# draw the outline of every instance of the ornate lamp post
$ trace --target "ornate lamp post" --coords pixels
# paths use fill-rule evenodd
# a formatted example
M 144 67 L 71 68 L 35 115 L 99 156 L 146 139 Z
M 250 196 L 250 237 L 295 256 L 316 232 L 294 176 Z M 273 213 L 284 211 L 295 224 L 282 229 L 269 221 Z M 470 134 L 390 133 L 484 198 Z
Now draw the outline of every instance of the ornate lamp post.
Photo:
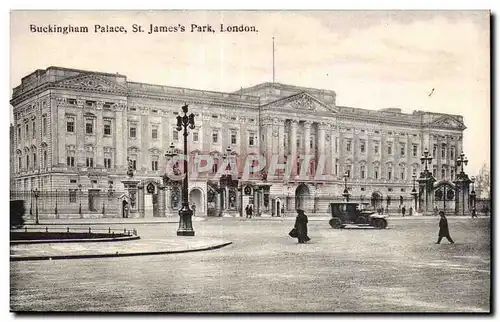
M 39 224 L 39 216 L 38 207 L 38 203 L 37 201 L 39 196 L 39 192 L 37 188 L 36 188 L 32 191 L 33 193 L 34 198 L 35 196 L 35 224 Z
M 428 165 L 430 165 L 432 161 L 432 157 L 430 153 L 426 147 L 425 149 L 421 158 L 420 158 L 422 166 L 423 164 L 424 166 L 424 173 L 428 173 Z
M 421 174 L 419 178 L 425 180 L 425 185 L 426 189 L 425 194 L 425 201 L 426 209 L 427 211 L 428 203 L 428 197 L 429 181 L 428 181 L 432 176 L 428 169 L 428 165 L 430 165 L 432 161 L 432 157 L 430 152 L 429 152 L 427 148 L 425 148 L 422 157 L 420 158 L 422 166 L 423 164 L 424 166 L 424 170 Z
M 461 170 L 458 176 L 458 180 L 464 181 L 469 180 L 467 176 L 464 172 L 464 165 L 467 165 L 468 163 L 467 157 L 465 155 L 463 151 L 462 151 L 456 161 L 456 166 L 461 168 Z M 462 215 L 465 215 L 465 190 L 463 184 L 462 187 Z M 457 196 L 458 198 L 458 194 L 457 192 Z
M 344 180 L 344 190 L 342 195 L 346 200 L 347 203 L 349 201 L 349 197 L 350 195 L 349 191 L 347 187 L 347 179 L 349 176 L 348 172 L 346 171 L 343 176 Z
M 180 132 L 183 128 L 184 146 L 184 168 L 183 168 L 185 175 L 183 179 L 182 194 L 182 207 L 179 211 L 180 220 L 179 221 L 179 228 L 177 232 L 177 236 L 194 236 L 195 234 L 192 225 L 192 219 L 193 211 L 189 208 L 188 195 L 188 165 L 187 158 L 188 154 L 187 150 L 187 144 L 188 128 L 193 129 L 195 128 L 194 117 L 195 117 L 193 113 L 188 115 L 188 104 L 182 106 L 183 116 L 177 115 L 177 126 L 176 130 Z
M 413 196 L 415 205 L 414 206 L 415 211 L 417 211 L 417 198 L 418 192 L 417 194 L 415 183 L 416 185 L 416 174 L 414 173 L 412 174 L 413 184 L 413 190 L 412 188 L 411 195 Z
M 57 196 L 57 188 L 55 191 L 55 216 L 58 220 L 59 217 L 58 215 L 58 211 Z
M 83 218 L 82 211 L 82 206 L 81 202 L 82 196 L 82 185 L 80 184 L 78 185 L 79 195 L 79 214 L 81 218 Z
M 463 151 L 462 151 L 459 157 L 458 159 L 457 157 L 456 163 L 457 167 L 461 167 L 461 171 L 460 174 L 463 174 L 464 172 L 464 165 L 467 165 L 468 163 L 467 157 L 465 155 Z

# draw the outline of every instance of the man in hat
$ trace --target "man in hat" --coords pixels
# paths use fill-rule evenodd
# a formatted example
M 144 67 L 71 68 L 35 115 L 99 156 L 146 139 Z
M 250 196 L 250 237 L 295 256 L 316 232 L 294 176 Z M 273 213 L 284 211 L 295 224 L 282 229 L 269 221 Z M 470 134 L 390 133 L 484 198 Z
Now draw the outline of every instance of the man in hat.
M 451 237 L 449 231 L 447 219 L 443 211 L 442 210 L 439 214 L 441 218 L 439 224 L 439 230 L 438 241 L 435 243 L 439 245 L 443 237 L 446 237 L 451 244 L 454 244 L 454 242 Z

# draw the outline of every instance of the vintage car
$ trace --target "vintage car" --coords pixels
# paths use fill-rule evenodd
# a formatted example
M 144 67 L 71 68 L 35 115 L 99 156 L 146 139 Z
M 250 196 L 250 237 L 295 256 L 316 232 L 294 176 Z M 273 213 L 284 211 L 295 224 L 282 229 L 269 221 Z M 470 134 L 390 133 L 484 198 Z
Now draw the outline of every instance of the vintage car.
M 376 214 L 375 211 L 364 209 L 366 205 L 355 202 L 336 202 L 334 203 L 330 203 L 330 207 L 332 218 L 329 222 L 331 227 L 336 229 L 343 228 L 348 224 L 352 224 L 360 226 L 372 226 L 379 229 L 383 229 L 387 227 L 387 216 Z

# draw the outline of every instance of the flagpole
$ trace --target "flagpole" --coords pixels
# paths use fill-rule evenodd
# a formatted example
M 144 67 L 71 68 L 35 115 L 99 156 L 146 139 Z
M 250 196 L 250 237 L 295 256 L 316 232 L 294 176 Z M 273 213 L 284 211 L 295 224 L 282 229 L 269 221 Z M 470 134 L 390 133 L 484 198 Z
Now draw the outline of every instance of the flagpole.
M 272 50 L 273 66 L 272 64 L 273 70 L 273 83 L 275 83 L 275 52 L 274 41 L 274 37 L 272 37 L 273 42 L 272 43 Z

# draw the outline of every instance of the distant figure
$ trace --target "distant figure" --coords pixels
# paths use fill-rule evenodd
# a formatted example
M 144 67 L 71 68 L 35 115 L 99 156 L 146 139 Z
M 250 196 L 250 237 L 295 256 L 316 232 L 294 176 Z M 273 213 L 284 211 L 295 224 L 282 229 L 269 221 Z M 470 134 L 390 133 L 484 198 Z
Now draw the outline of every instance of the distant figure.
M 402 214 L 402 217 L 404 217 L 406 212 L 406 208 L 404 205 L 401 210 Z
M 389 215 L 389 209 L 387 204 L 385 210 L 386 215 Z
M 413 210 L 412 206 L 410 206 L 409 211 L 409 216 L 412 216 L 413 214 Z
M 191 207 L 192 208 L 193 216 L 196 216 L 196 205 L 193 203 Z
M 285 216 L 284 213 L 284 208 L 281 208 L 281 216 L 284 217 Z
M 249 217 L 249 206 L 248 204 L 245 208 L 246 219 L 247 218 Z
M 438 241 L 435 243 L 439 245 L 443 237 L 446 237 L 451 244 L 454 244 L 454 242 L 451 237 L 449 231 L 447 219 L 443 211 L 442 210 L 439 214 L 441 217 L 439 224 L 439 230 Z
M 295 228 L 297 232 L 298 243 L 304 243 L 310 240 L 307 229 L 308 219 L 303 210 L 299 209 L 296 210 L 298 214 L 296 218 L 295 224 Z
M 253 212 L 253 206 L 251 205 L 250 204 L 248 210 L 249 218 L 252 218 Z
M 472 218 L 474 218 L 474 217 L 478 218 L 476 211 L 476 209 L 474 206 L 472 209 Z
M 437 206 L 435 206 L 434 211 L 434 215 L 438 215 L 439 211 Z

